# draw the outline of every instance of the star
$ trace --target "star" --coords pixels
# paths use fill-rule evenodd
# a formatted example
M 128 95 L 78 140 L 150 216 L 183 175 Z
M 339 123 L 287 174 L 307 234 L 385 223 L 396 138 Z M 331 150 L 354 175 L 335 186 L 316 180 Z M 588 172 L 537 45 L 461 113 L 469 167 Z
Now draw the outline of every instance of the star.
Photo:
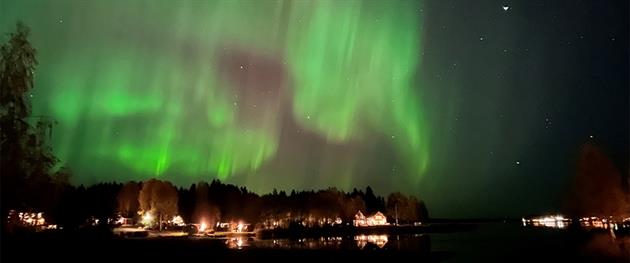
M 309 120 L 312 118 L 310 117 L 312 116 L 308 115 L 305 117 Z
M 552 124 L 552 120 L 548 117 L 546 117 L 545 120 L 545 129 L 549 129 L 550 128 Z
M 520 165 L 520 161 L 516 161 L 516 165 Z
M 240 65 L 240 69 L 244 69 L 244 66 L 242 65 Z
M 503 5 L 502 8 L 504 11 L 508 11 L 510 7 L 507 5 Z
M 63 18 L 59 18 L 58 23 L 63 23 Z
M 480 41 L 484 41 L 485 38 L 482 36 L 480 36 L 479 39 Z
M 594 138 L 594 135 L 590 135 L 589 138 L 592 139 Z

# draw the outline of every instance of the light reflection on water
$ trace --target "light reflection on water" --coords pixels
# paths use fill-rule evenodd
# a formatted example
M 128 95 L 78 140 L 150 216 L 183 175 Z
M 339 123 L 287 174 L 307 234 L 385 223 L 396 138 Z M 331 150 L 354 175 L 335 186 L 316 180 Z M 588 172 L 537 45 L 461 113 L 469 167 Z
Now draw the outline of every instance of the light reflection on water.
M 391 236 L 384 234 L 379 235 L 364 235 L 348 236 L 344 237 L 340 236 L 311 238 L 285 239 L 258 239 L 250 237 L 233 237 L 225 239 L 225 245 L 231 249 L 241 249 L 249 247 L 256 248 L 291 249 L 330 249 L 359 250 L 399 250 L 430 251 L 430 243 L 429 236 L 421 234 L 411 235 L 397 235 Z
M 225 243 L 229 249 L 241 249 L 244 247 L 249 246 L 249 241 L 250 243 L 251 238 L 244 237 L 238 236 L 240 237 L 235 237 L 226 239 Z
M 524 227 L 519 223 L 490 223 L 478 225 L 474 230 L 465 231 L 423 234 L 387 235 L 359 235 L 288 239 L 259 239 L 252 237 L 234 237 L 218 240 L 231 249 L 244 249 L 255 248 L 285 250 L 320 250 L 324 253 L 334 250 L 375 251 L 393 251 L 410 252 L 422 254 L 433 254 L 448 255 L 448 262 L 469 262 L 473 261 L 494 262 L 505 262 L 506 258 L 518 258 L 525 262 L 547 262 L 548 257 L 564 259 L 559 262 L 579 262 L 581 255 L 599 255 L 601 248 L 607 253 L 630 255 L 630 237 L 617 236 L 617 241 L 613 242 L 610 235 L 605 232 L 598 233 L 600 240 L 591 241 L 586 232 L 576 232 L 567 228 L 563 229 L 544 227 Z
M 357 242 L 357 246 L 362 249 L 369 243 L 374 244 L 380 248 L 383 248 L 388 241 L 388 236 L 386 235 L 359 235 L 354 237 L 355 241 Z

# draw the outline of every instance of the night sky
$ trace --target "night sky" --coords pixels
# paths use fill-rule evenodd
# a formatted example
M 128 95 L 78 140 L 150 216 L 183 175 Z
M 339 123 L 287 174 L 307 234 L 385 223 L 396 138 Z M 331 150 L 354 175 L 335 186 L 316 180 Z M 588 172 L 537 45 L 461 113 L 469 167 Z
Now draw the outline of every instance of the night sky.
M 424 199 L 433 217 L 491 217 L 553 212 L 560 208 L 575 172 L 580 146 L 593 142 L 606 152 L 624 175 L 629 172 L 629 84 L 628 1 L 398 1 L 384 0 L 362 1 L 218 1 L 66 1 L 0 0 L 0 33 L 12 32 L 18 19 L 31 27 L 31 41 L 38 50 L 39 65 L 32 97 L 34 115 L 51 116 L 56 122 L 51 140 L 56 154 L 73 172 L 72 181 L 77 184 L 162 178 L 183 186 L 197 181 L 217 178 L 261 193 L 273 190 L 337 188 L 349 190 L 370 185 L 379 195 L 398 190 Z

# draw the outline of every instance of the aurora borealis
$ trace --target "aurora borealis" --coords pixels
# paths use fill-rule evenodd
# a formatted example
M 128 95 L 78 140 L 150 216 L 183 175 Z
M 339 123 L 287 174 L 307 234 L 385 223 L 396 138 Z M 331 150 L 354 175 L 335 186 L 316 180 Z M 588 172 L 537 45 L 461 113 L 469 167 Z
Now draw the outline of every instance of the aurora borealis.
M 503 10 L 504 1 L 471 4 L 464 1 L 284 1 L 280 0 L 204 1 L 22 1 L 0 0 L 0 33 L 10 32 L 19 19 L 31 27 L 31 42 L 38 50 L 38 67 L 32 99 L 35 115 L 51 116 L 56 122 L 51 139 L 55 154 L 73 171 L 73 183 L 89 184 L 106 180 L 143 180 L 159 176 L 180 185 L 217 178 L 262 192 L 278 189 L 312 189 L 332 186 L 347 190 L 370 185 L 379 192 L 401 191 L 420 195 L 438 215 L 479 215 L 548 209 L 540 203 L 550 200 L 556 206 L 566 178 L 572 176 L 572 155 L 592 134 L 627 171 L 628 141 L 628 103 L 628 81 L 622 74 L 629 69 L 620 52 L 627 54 L 627 30 L 579 21 L 595 4 L 577 4 L 563 13 L 558 6 L 536 9 L 540 3 L 511 3 L 510 10 Z M 524 199 L 533 188 L 542 189 L 539 197 L 523 208 L 510 208 L 510 204 Z M 553 24 L 559 17 L 577 23 L 560 23 L 541 31 L 541 22 Z M 500 199 L 489 208 L 479 208 L 492 199 Z M 458 213 L 448 207 L 468 206 Z
M 410 177 L 421 177 L 427 165 L 428 153 L 421 107 L 411 87 L 418 62 L 419 38 L 419 17 L 413 13 L 420 7 L 411 2 L 401 5 L 377 3 L 368 6 L 356 1 L 339 4 L 332 1 L 316 2 L 249 2 L 218 1 L 177 5 L 176 13 L 169 4 L 138 3 L 136 7 L 122 7 L 122 3 L 90 6 L 75 5 L 76 13 L 95 14 L 94 18 L 80 17 L 74 19 L 89 19 L 79 30 L 68 30 L 69 38 L 51 39 L 47 45 L 64 47 L 49 56 L 43 50 L 40 83 L 49 83 L 48 93 L 34 94 L 36 112 L 50 112 L 60 124 L 55 130 L 55 149 L 61 159 L 75 164 L 76 169 L 107 163 L 127 168 L 139 179 L 174 173 L 199 179 L 218 178 L 224 180 L 239 173 L 249 176 L 277 154 L 285 114 L 294 119 L 296 128 L 319 135 L 325 142 L 338 143 L 366 140 L 371 136 L 398 137 L 393 143 L 402 156 L 415 156 L 407 161 Z M 61 15 L 56 22 L 59 27 L 71 27 L 72 9 L 69 15 Z M 133 10 L 142 10 L 146 17 L 135 17 Z M 57 61 L 52 69 L 47 69 L 47 61 Z M 109 19 L 107 28 L 97 23 Z M 85 33 L 84 26 L 94 28 Z

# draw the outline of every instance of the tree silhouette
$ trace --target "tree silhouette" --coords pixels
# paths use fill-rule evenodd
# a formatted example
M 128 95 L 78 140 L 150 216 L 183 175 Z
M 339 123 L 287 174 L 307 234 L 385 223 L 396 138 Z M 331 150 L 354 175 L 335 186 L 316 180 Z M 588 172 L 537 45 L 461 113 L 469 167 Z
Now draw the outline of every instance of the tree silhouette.
M 31 94 L 33 87 L 33 78 L 37 62 L 35 49 L 28 40 L 29 28 L 18 21 L 16 31 L 9 34 L 9 41 L 0 46 L 0 170 L 2 190 L 2 212 L 5 217 L 8 209 L 36 209 L 50 212 L 53 208 L 56 200 L 54 191 L 60 189 L 54 185 L 67 184 L 69 176 L 68 170 L 58 172 L 54 179 L 50 177 L 52 170 L 57 161 L 47 143 L 52 127 L 52 120 L 42 117 L 32 118 L 31 113 Z M 35 125 L 30 124 L 34 121 Z
M 131 217 L 135 216 L 137 211 L 139 208 L 139 198 L 140 186 L 137 182 L 130 181 L 125 184 L 121 189 L 117 197 L 118 205 L 118 210 L 122 216 L 127 217 Z
M 425 206 L 423 202 L 419 201 L 416 197 L 412 196 L 406 196 L 400 192 L 396 192 L 390 194 L 387 199 L 387 209 L 386 211 L 388 216 L 393 219 L 398 219 L 400 223 L 410 223 L 420 221 L 428 218 L 428 213 Z
M 208 197 L 209 197 L 209 187 L 208 183 L 204 182 L 199 182 L 197 185 L 195 195 L 196 196 L 194 213 L 192 217 L 193 222 L 202 222 L 209 225 L 214 225 L 218 221 L 220 217 L 220 213 L 217 207 L 210 204 Z
M 158 179 L 151 179 L 145 182 L 144 182 L 138 198 L 141 210 L 145 213 L 151 213 L 157 216 L 160 231 L 162 229 L 162 223 L 164 219 L 172 217 L 178 214 L 178 194 L 177 190 L 170 182 L 157 180 Z
M 627 191 L 630 183 L 623 178 L 612 162 L 596 145 L 588 143 L 581 148 L 577 166 L 577 174 L 571 194 L 570 198 L 569 209 L 571 213 L 577 216 L 626 216 L 630 214 L 630 195 Z

